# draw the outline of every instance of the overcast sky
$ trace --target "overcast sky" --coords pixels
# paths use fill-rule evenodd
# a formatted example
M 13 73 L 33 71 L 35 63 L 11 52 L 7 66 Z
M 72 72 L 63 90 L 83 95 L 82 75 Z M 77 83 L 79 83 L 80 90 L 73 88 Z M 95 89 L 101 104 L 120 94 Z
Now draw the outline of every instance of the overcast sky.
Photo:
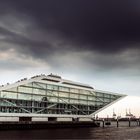
M 140 95 L 140 16 L 140 0 L 118 0 L 114 1 L 110 0 L 104 1 L 106 0 L 0 0 L 0 84 L 10 82 L 14 82 L 20 78 L 29 77 L 34 75 L 43 73 L 47 74 L 52 73 L 58 74 L 65 78 L 85 83 L 88 83 L 98 89 L 122 93 L 129 95 Z

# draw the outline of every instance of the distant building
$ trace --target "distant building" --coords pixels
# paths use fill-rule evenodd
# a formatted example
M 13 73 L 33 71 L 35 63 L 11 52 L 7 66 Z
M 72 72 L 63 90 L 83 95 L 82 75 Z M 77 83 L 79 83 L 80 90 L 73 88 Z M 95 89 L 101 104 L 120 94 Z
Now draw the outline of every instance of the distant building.
M 13 84 L 8 84 L 4 86 L 0 87 L 0 116 L 14 116 L 23 117 L 27 116 L 31 117 L 35 116 L 39 117 L 91 117 L 106 107 L 110 105 L 125 96 L 125 95 L 106 92 L 98 90 L 96 90 L 92 87 L 88 85 L 63 79 L 59 76 L 51 74 L 47 76 L 45 75 L 39 75 L 35 76 L 30 79 L 24 78 Z

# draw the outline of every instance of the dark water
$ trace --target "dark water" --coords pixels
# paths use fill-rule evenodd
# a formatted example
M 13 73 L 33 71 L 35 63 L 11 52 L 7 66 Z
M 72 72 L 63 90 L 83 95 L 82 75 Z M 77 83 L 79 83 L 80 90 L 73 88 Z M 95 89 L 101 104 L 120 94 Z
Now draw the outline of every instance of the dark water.
M 16 130 L 0 131 L 0 140 L 3 139 L 8 139 L 21 140 L 44 139 L 91 139 L 110 140 L 140 140 L 140 127 L 136 126 L 138 127 L 122 127 L 116 128 L 118 127 L 99 128 L 69 128 L 57 129 L 51 128 L 51 129 L 33 130 Z

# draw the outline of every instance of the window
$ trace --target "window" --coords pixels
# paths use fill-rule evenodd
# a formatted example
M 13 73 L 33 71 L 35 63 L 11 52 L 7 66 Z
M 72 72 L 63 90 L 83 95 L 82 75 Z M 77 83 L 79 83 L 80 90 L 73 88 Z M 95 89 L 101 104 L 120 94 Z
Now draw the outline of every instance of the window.
M 70 99 L 70 103 L 74 104 L 78 104 L 80 102 L 77 100 Z
M 113 95 L 110 95 L 112 99 L 113 97 L 114 99 L 118 96 Z
M 24 87 L 18 87 L 18 92 L 31 93 L 32 93 L 32 88 Z
M 7 92 L 3 92 L 2 90 L 1 95 L 2 98 L 7 98 Z
M 99 97 L 103 97 L 104 95 L 104 93 L 97 92 L 96 95 Z
M 54 85 L 52 85 L 48 84 L 47 87 L 47 89 L 54 90 L 58 90 L 58 86 Z
M 90 91 L 84 90 L 80 90 L 80 93 L 83 94 L 90 95 Z
M 81 100 L 80 99 L 80 103 L 83 104 L 87 104 L 87 101 Z
M 58 99 L 59 101 L 59 103 L 68 103 L 69 101 L 69 99 L 66 99 L 62 98 L 64 99 L 60 98 Z
M 12 91 L 17 92 L 17 87 L 9 89 L 6 91 Z
M 18 99 L 31 100 L 32 98 L 32 96 L 28 94 L 23 94 L 19 93 L 18 95 Z
M 79 95 L 77 94 L 72 94 L 71 92 L 70 97 L 70 98 L 74 98 L 78 99 Z
M 45 95 L 50 96 L 54 96 L 52 92 L 53 91 L 47 91 L 47 94 Z
M 52 97 L 48 100 L 51 102 L 57 102 L 59 100 L 55 97 Z
M 54 85 L 53 86 L 53 90 L 58 90 L 58 86 Z
M 71 88 L 70 87 L 70 92 L 77 93 L 79 93 L 79 89 Z
M 68 98 L 69 97 L 69 93 L 59 92 L 59 97 L 67 97 Z
M 96 105 L 103 105 L 103 102 L 96 102 Z
M 1 97 L 4 98 L 10 98 L 17 99 L 17 93 L 13 92 L 2 91 L 1 93 Z
M 59 87 L 59 91 L 64 91 L 69 92 L 69 88 L 65 87 Z
M 59 97 L 58 96 L 58 92 L 56 91 L 52 91 L 52 95 L 55 96 Z
M 93 96 L 88 96 L 88 100 L 95 101 L 97 99 Z
M 95 105 L 95 101 L 88 101 L 88 105 Z
M 46 94 L 46 90 L 39 89 L 35 89 L 34 87 L 33 92 L 35 94 L 45 95 Z
M 106 98 L 104 98 L 105 103 L 106 102 L 110 102 L 110 99 Z
M 110 94 L 104 94 L 104 97 L 109 98 L 110 98 Z
M 33 87 L 39 88 L 46 89 L 46 84 L 34 82 L 33 85 Z
M 25 86 L 32 87 L 33 85 L 33 83 L 28 83 L 23 86 Z
M 43 97 L 42 96 L 32 95 L 32 100 L 34 100 L 38 101 L 43 99 Z
M 87 96 L 83 95 L 80 95 L 80 99 L 84 99 L 87 100 Z
M 17 99 L 17 93 L 13 92 L 7 92 L 7 98 L 10 98 Z

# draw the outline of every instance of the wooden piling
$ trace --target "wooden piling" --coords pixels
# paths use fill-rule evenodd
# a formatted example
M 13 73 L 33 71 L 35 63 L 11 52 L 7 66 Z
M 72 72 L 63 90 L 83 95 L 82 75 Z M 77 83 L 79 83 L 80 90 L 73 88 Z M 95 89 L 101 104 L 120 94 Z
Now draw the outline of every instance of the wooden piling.
M 119 127 L 119 120 L 117 118 L 117 127 Z
M 131 121 L 129 117 L 129 128 L 131 125 Z
M 103 129 L 104 127 L 105 124 L 104 119 L 103 120 Z

